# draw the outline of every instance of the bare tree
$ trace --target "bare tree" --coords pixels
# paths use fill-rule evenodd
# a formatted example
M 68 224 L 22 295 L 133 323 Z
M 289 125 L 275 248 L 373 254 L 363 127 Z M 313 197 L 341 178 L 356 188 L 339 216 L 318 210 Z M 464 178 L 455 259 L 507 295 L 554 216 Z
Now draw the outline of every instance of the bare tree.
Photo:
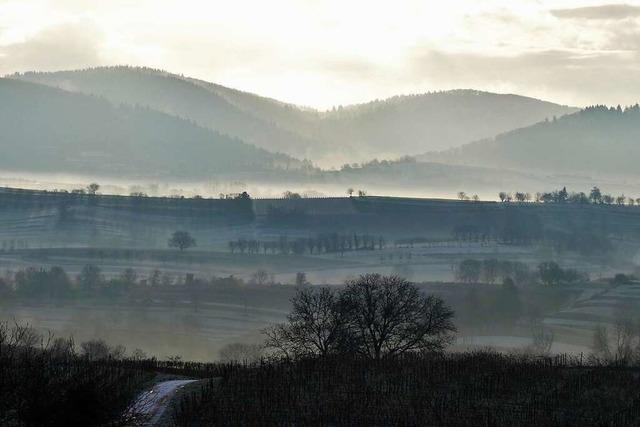
M 636 347 L 637 349 L 637 328 L 635 323 L 631 319 L 619 317 L 615 322 L 614 328 L 615 334 L 615 355 L 617 360 L 623 363 L 627 363 L 631 362 Z
M 81 351 L 81 355 L 92 361 L 110 359 L 120 359 L 124 356 L 125 350 L 123 346 L 111 347 L 103 340 L 90 340 L 85 342 L 81 343 L 80 347 Z
M 527 201 L 527 193 L 520 192 L 517 192 L 516 191 L 515 196 L 516 201 L 521 202 L 521 203 Z
M 422 295 L 418 289 L 406 280 L 398 276 L 382 276 L 378 274 L 367 274 L 348 282 L 341 296 L 341 306 L 345 313 L 351 335 L 357 344 L 357 350 L 365 356 L 374 359 L 418 351 L 442 351 L 449 344 L 456 329 L 452 321 L 453 312 L 439 297 Z
M 181 251 L 196 246 L 196 242 L 194 238 L 186 231 L 175 231 L 171 237 L 168 242 L 169 247 L 177 248 Z
M 100 185 L 96 183 L 92 183 L 88 185 L 86 191 L 88 194 L 93 195 L 97 194 L 98 190 L 100 189 Z
M 368 274 L 347 282 L 343 290 L 336 292 L 328 288 L 302 288 L 292 300 L 293 306 L 286 323 L 273 326 L 264 331 L 267 338 L 265 345 L 279 357 L 294 358 L 304 356 L 324 356 L 336 353 L 357 354 L 373 359 L 395 356 L 410 352 L 442 351 L 451 341 L 456 330 L 452 322 L 453 313 L 440 298 L 421 294 L 418 288 L 399 276 L 383 276 L 376 274 Z
M 130 356 L 130 359 L 136 361 L 144 360 L 148 358 L 148 355 L 142 349 L 138 348 L 137 348 L 132 351 L 132 352 Z
M 466 259 L 461 262 L 456 266 L 455 273 L 455 278 L 459 281 L 465 283 L 478 283 L 481 277 L 483 265 L 482 262 L 474 259 Z
M 242 363 L 254 363 L 260 361 L 263 355 L 263 346 L 257 344 L 235 343 L 230 343 L 219 350 L 219 357 L 221 361 L 229 363 L 231 362 Z
M 532 350 L 535 354 L 542 355 L 548 355 L 551 351 L 555 336 L 552 330 L 544 327 L 540 324 L 533 326 L 532 331 Z
M 313 355 L 325 356 L 331 353 L 338 352 L 345 336 L 345 318 L 341 309 L 338 295 L 332 289 L 325 287 L 321 288 L 301 288 L 292 299 L 292 311 L 287 317 L 287 323 L 275 325 L 265 330 L 266 339 L 265 346 L 271 349 L 279 356 L 288 358 Z
M 48 349 L 53 358 L 60 360 L 61 359 L 69 359 L 75 356 L 75 344 L 73 338 L 69 338 L 57 337 L 51 341 L 50 345 Z
M 604 360 L 606 361 L 611 359 L 612 355 L 609 343 L 609 337 L 607 327 L 600 325 L 595 328 L 593 335 L 592 348 L 593 356 L 600 360 Z
M 251 277 L 251 283 L 257 285 L 261 286 L 269 284 L 273 282 L 273 280 L 270 280 L 271 276 L 266 270 L 260 269 L 253 273 Z
M 295 285 L 299 287 L 304 286 L 306 286 L 310 284 L 308 280 L 307 281 L 307 277 L 306 273 L 302 272 L 297 272 L 299 273 L 296 273 L 295 281 Z

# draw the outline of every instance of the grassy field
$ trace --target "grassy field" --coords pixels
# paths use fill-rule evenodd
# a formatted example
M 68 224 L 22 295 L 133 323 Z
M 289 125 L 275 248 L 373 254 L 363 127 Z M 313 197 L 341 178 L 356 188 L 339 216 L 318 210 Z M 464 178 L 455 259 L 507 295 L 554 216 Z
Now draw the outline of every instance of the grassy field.
M 239 215 L 228 202 L 216 200 L 82 196 L 35 192 L 19 192 L 8 196 L 0 191 L 0 275 L 28 267 L 61 266 L 74 278 L 86 264 L 96 264 L 106 277 L 117 277 L 131 267 L 143 280 L 158 269 L 175 283 L 183 283 L 189 273 L 201 278 L 233 276 L 250 282 L 257 271 L 265 271 L 269 281 L 293 285 L 297 272 L 304 272 L 311 283 L 336 285 L 364 273 L 398 274 L 416 282 L 454 282 L 456 265 L 466 259 L 522 262 L 534 271 L 539 263 L 554 260 L 564 268 L 573 268 L 596 279 L 634 271 L 640 251 L 640 208 L 628 206 L 590 206 L 529 204 L 370 197 L 357 198 L 279 199 L 253 200 L 253 216 Z M 15 318 L 31 321 L 35 326 L 84 339 L 99 336 L 131 348 L 141 346 L 150 353 L 167 357 L 175 347 L 192 359 L 207 360 L 223 345 L 234 340 L 258 341 L 260 328 L 285 317 L 291 289 L 266 295 L 252 290 L 227 296 L 220 293 L 195 307 L 193 295 L 153 296 L 111 301 L 26 301 L 0 304 L 0 315 L 6 319 Z M 558 344 L 588 346 L 594 325 L 610 323 L 623 304 L 636 298 L 635 289 L 615 290 L 585 288 L 576 292 L 584 295 L 544 314 L 544 324 L 554 329 Z M 228 241 L 239 238 L 273 242 L 285 236 L 290 240 L 308 238 L 324 232 L 351 235 L 357 233 L 383 237 L 387 244 L 381 249 L 315 254 L 231 254 L 228 249 Z M 556 233 L 574 233 L 577 229 L 597 232 L 613 242 L 610 252 L 585 254 L 548 243 Z M 473 332 L 469 341 L 478 346 L 492 342 L 490 337 L 507 337 L 501 341 L 526 343 L 531 337 L 526 325 L 491 325 Z M 505 228 L 527 224 L 541 232 L 542 241 L 511 241 L 502 237 Z M 188 230 L 197 239 L 197 247 L 182 252 L 167 248 L 167 238 L 178 229 Z M 274 219 L 272 212 L 277 208 L 284 212 L 303 213 L 288 223 Z M 457 236 L 459 229 L 476 230 L 474 237 Z M 460 305 L 459 315 L 463 317 L 468 307 Z M 454 288 L 456 293 L 465 294 L 464 290 Z

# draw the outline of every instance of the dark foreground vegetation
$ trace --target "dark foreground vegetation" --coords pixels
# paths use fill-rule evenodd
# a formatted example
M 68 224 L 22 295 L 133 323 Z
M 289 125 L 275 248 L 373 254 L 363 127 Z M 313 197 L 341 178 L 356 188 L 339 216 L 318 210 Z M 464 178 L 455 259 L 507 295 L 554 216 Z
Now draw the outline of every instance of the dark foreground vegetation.
M 628 352 L 593 354 L 588 357 L 542 356 L 534 351 L 504 355 L 492 352 L 446 353 L 445 348 L 456 329 L 452 322 L 453 313 L 439 297 L 423 295 L 417 288 L 400 277 L 369 274 L 347 282 L 342 290 L 302 289 L 292 298 L 292 310 L 286 322 L 265 330 L 268 360 L 227 370 L 218 385 L 206 384 L 198 391 L 183 397 L 175 412 L 175 421 L 182 426 L 240 425 L 330 425 L 369 426 L 391 425 L 476 426 L 635 425 L 640 421 L 640 396 L 633 391 L 638 382 L 636 373 L 638 342 L 632 335 L 624 342 Z
M 180 426 L 243 425 L 337 425 L 364 426 L 379 425 L 488 426 L 584 426 L 588 425 L 631 426 L 640 424 L 640 397 L 637 392 L 637 369 L 615 366 L 585 366 L 579 358 L 560 357 L 540 358 L 481 352 L 443 355 L 406 355 L 402 357 L 378 360 L 342 357 L 274 362 L 228 370 L 217 386 L 205 385 L 198 391 L 184 397 L 174 416 Z
M 265 345 L 236 343 L 221 351 L 222 363 L 192 363 L 175 356 L 164 362 L 148 356 L 139 349 L 129 353 L 120 346 L 112 347 L 99 339 L 75 345 L 74 340 L 41 335 L 28 326 L 0 324 L 0 426 L 115 426 L 138 425 L 143 419 L 130 411 L 135 398 L 156 381 L 172 378 L 194 378 L 200 381 L 175 397 L 165 413 L 179 427 L 218 426 L 416 426 L 640 426 L 640 323 L 630 321 L 618 323 L 610 340 L 606 329 L 596 331 L 592 355 L 552 356 L 535 348 L 503 354 L 490 350 L 461 353 L 445 352 L 456 330 L 452 311 L 439 296 L 423 294 L 422 289 L 399 277 L 368 274 L 346 282 L 342 288 L 300 286 L 291 300 L 291 311 L 285 322 L 265 329 Z M 490 262 L 480 264 L 483 278 L 496 267 Z M 507 268 L 506 264 L 497 268 L 499 276 Z M 615 280 L 631 279 L 617 275 Z M 468 316 L 463 309 L 459 317 Z
M 411 353 L 379 359 L 345 355 L 291 359 L 265 359 L 250 365 L 238 363 L 192 363 L 175 360 L 167 361 L 105 358 L 97 360 L 75 353 L 60 340 L 44 345 L 28 341 L 28 328 L 3 328 L 0 359 L 0 426 L 56 426 L 135 425 L 135 420 L 122 416 L 137 394 L 159 373 L 201 378 L 199 385 L 178 397 L 168 413 L 177 426 L 296 425 L 314 426 L 329 425 L 368 426 L 373 425 L 504 426 L 636 426 L 640 421 L 637 366 L 619 361 L 600 363 L 597 359 L 565 356 L 541 357 L 490 352 L 458 353 Z
M 4 334 L 0 367 L 0 426 L 59 426 L 136 425 L 133 419 L 122 416 L 139 391 L 160 373 L 199 378 L 199 384 L 175 400 L 168 414 L 177 426 L 298 425 L 312 426 L 333 425 L 366 426 L 372 425 L 505 426 L 636 426 L 640 421 L 640 397 L 637 392 L 639 368 L 619 362 L 600 363 L 595 359 L 568 356 L 540 357 L 489 352 L 408 354 L 380 359 L 343 355 L 294 359 L 265 359 L 250 365 L 238 363 L 192 363 L 175 360 L 167 361 L 107 358 L 96 360 L 62 350 L 60 346 L 25 345 Z
M 76 354 L 72 340 L 39 337 L 30 327 L 19 325 L 11 326 L 1 322 L 0 327 L 0 426 L 79 426 L 106 425 L 119 421 L 122 413 L 146 382 L 153 378 L 153 372 L 132 365 L 124 360 L 118 361 L 110 357 L 95 361 L 89 354 Z

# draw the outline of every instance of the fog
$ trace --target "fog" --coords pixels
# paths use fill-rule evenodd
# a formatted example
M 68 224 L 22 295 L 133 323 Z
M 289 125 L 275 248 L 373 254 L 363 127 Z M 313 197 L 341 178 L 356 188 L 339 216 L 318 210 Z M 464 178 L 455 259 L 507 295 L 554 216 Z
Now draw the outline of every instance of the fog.
M 640 108 L 637 100 L 640 6 L 580 0 L 401 2 L 254 0 L 223 2 L 156 0 L 93 2 L 34 0 L 0 0 L 0 426 L 12 426 L 409 425 L 640 425 L 637 379 L 640 360 Z
M 339 286 L 364 274 L 399 275 L 418 284 L 424 292 L 439 295 L 455 309 L 459 334 L 454 349 L 492 347 L 501 350 L 589 351 L 596 325 L 615 325 L 616 319 L 634 310 L 609 299 L 602 292 L 627 292 L 635 297 L 634 279 L 640 246 L 636 237 L 637 206 L 580 202 L 569 191 L 564 201 L 561 191 L 545 193 L 540 200 L 492 202 L 497 194 L 486 193 L 490 201 L 461 200 L 454 194 L 395 192 L 393 198 L 369 193 L 348 197 L 344 188 L 332 187 L 203 183 L 154 184 L 102 178 L 97 194 L 70 191 L 84 187 L 96 177 L 69 175 L 21 174 L 2 179 L 7 186 L 50 190 L 46 192 L 0 190 L 4 226 L 0 231 L 0 314 L 5 320 L 16 319 L 61 336 L 73 336 L 80 342 L 96 338 L 163 358 L 176 355 L 195 360 L 215 360 L 222 349 L 235 342 L 261 344 L 265 326 L 284 320 L 296 290 L 306 286 Z M 170 243 L 178 230 L 189 234 L 196 246 L 181 249 Z M 94 284 L 86 285 L 87 266 L 98 268 Z M 242 190 L 251 194 L 244 199 L 237 195 Z M 406 199 L 400 195 L 428 197 Z M 599 309 L 583 311 L 595 304 Z

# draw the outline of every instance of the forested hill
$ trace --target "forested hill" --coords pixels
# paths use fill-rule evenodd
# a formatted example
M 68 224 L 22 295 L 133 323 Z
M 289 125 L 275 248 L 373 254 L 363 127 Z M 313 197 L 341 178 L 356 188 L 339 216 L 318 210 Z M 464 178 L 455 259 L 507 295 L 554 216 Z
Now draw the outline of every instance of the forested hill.
M 47 73 L 27 73 L 11 77 L 60 88 L 68 91 L 96 95 L 103 97 L 116 105 L 121 104 L 145 106 L 158 111 L 193 121 L 199 125 L 224 134 L 236 137 L 246 142 L 271 151 L 287 153 L 298 158 L 311 158 L 318 153 L 314 151 L 318 145 L 309 139 L 280 125 L 279 122 L 304 121 L 307 116 L 297 107 L 219 86 L 153 69 L 120 66 L 114 67 Z M 289 118 L 288 113 L 294 114 Z
M 122 67 L 111 67 L 49 73 L 24 73 L 13 77 L 58 87 L 67 90 L 102 96 L 115 104 L 137 104 L 194 121 L 200 125 L 238 138 L 271 151 L 280 151 L 298 158 L 307 158 L 322 166 L 333 166 L 379 158 L 395 158 L 405 155 L 452 148 L 478 139 L 492 137 L 503 132 L 530 125 L 542 120 L 574 112 L 572 108 L 521 96 L 496 94 L 469 90 L 450 91 L 397 97 L 320 112 L 195 79 L 146 68 Z
M 576 109 L 522 96 L 497 94 L 472 90 L 453 90 L 392 98 L 340 109 L 328 113 L 323 121 L 323 132 L 331 139 L 341 138 L 351 141 L 360 149 L 372 154 L 370 158 L 376 157 L 375 153 L 382 153 L 382 158 L 391 157 L 395 154 L 414 155 L 430 150 L 441 150 L 459 146 L 478 139 L 492 137 L 501 133 L 533 124 L 544 119 L 571 113 Z
M 420 160 L 534 171 L 545 171 L 559 173 L 577 173 L 639 176 L 637 160 L 640 155 L 640 107 L 636 105 L 625 109 L 596 106 L 587 108 L 577 113 L 553 120 L 542 122 L 526 128 L 509 132 L 492 139 L 478 141 L 459 148 L 439 153 L 428 153 L 419 157 Z
M 94 175 L 118 177 L 154 177 L 199 178 L 234 173 L 269 171 L 278 168 L 295 168 L 302 163 L 285 155 L 274 154 L 196 125 L 191 122 L 146 108 L 123 105 L 116 106 L 101 98 L 67 92 L 41 85 L 10 79 L 0 79 L 0 145 L 2 152 L 0 159 L 0 169 L 7 171 L 36 172 L 87 173 Z

